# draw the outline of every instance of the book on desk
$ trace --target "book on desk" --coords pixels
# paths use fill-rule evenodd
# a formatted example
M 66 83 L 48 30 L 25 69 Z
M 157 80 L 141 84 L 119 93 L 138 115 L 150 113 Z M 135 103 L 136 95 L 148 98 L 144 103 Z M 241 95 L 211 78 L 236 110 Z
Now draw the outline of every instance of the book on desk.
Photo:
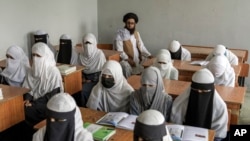
M 130 130 L 134 130 L 135 120 L 136 122 L 137 115 L 131 115 L 127 113 L 123 112 L 110 112 L 106 114 L 96 122 L 97 124 L 108 125 L 114 126 L 118 128 Z
M 197 127 L 184 125 L 172 124 L 168 124 L 166 125 L 173 140 L 174 141 L 208 141 L 208 129 Z
M 197 60 L 193 61 L 189 64 L 193 65 L 206 66 L 209 62 L 210 61 L 200 60 Z
M 73 66 L 65 64 L 63 65 L 57 66 L 57 67 L 59 70 L 61 74 L 62 75 L 66 75 L 75 71 L 76 71 L 76 66 Z
M 83 126 L 84 126 L 84 128 L 88 130 L 90 132 L 91 132 L 95 141 L 105 141 L 109 139 L 110 137 L 116 133 L 116 129 L 114 128 L 104 126 L 98 125 L 93 123 L 85 122 Z

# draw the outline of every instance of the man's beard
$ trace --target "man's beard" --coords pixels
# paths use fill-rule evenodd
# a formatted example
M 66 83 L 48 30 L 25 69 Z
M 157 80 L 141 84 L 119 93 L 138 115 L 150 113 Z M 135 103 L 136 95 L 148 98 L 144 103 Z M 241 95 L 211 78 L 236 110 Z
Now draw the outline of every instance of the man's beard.
M 125 26 L 125 28 L 129 31 L 131 35 L 134 34 L 135 30 L 135 26 L 133 29 L 130 29 Z

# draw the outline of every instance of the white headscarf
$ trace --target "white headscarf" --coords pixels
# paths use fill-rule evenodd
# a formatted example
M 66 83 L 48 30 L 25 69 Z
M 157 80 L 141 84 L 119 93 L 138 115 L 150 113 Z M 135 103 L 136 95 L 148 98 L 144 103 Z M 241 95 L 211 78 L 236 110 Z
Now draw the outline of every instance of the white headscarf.
M 213 108 L 212 118 L 211 129 L 215 130 L 216 132 L 215 138 L 216 137 L 225 138 L 227 133 L 227 126 L 228 118 L 227 107 L 225 103 L 221 97 L 216 90 L 217 89 L 214 89 Z M 185 120 L 187 113 L 188 106 L 191 90 L 191 85 L 185 92 L 181 94 L 174 100 L 171 113 L 170 122 L 178 124 L 184 124 L 182 123 L 186 121 Z M 212 73 L 206 68 L 203 68 L 194 73 L 192 77 L 192 81 L 202 85 L 205 84 L 210 84 L 214 82 L 214 78 Z
M 214 57 L 213 57 L 209 63 L 208 65 L 207 63 L 207 68 L 211 71 L 215 78 L 215 82 L 213 82 L 217 85 L 230 86 L 234 87 L 235 85 L 235 74 L 234 70 L 231 66 L 227 58 L 223 55 L 219 55 Z
M 98 83 L 93 89 L 88 100 L 87 107 L 91 108 L 92 109 L 97 109 L 108 112 L 116 112 L 121 111 L 128 112 L 129 108 L 129 98 L 132 92 L 133 92 L 133 88 L 129 85 L 127 81 L 124 77 L 123 75 L 121 65 L 116 61 L 111 60 L 107 61 L 103 67 L 99 82 Z M 114 79 L 115 83 L 113 87 L 109 88 L 105 88 L 102 84 L 101 80 L 102 74 L 112 75 Z
M 50 42 L 48 33 L 42 30 L 38 30 L 34 32 L 34 35 L 46 35 L 47 39 L 46 37 L 47 41 L 47 43 L 46 43 L 53 53 L 55 56 L 56 51 L 52 44 Z
M 97 42 L 95 36 L 91 33 L 89 33 L 85 35 L 83 39 L 83 53 L 81 53 L 79 57 L 82 65 L 85 66 L 84 71 L 87 74 L 89 74 L 101 71 L 103 65 L 106 61 L 106 60 L 105 56 L 103 52 L 97 48 Z M 86 42 L 89 42 L 89 44 L 86 44 Z
M 39 55 L 42 57 L 33 57 L 33 61 L 31 70 L 29 71 L 25 80 L 23 86 L 32 90 L 29 93 L 34 97 L 32 98 L 36 99 L 55 89 L 56 88 L 60 87 L 60 90 L 63 91 L 63 87 L 61 74 L 56 66 L 56 62 L 55 62 L 53 53 L 51 51 L 46 44 L 40 42 L 35 44 L 34 44 L 32 48 L 32 53 L 34 53 Z
M 154 61 L 154 66 L 156 66 L 160 71 L 162 78 L 167 79 L 171 79 L 171 71 L 174 71 L 178 73 L 178 70 L 174 67 L 173 66 L 171 58 L 171 56 L 168 50 L 164 49 L 161 49 L 159 53 L 157 55 L 155 60 Z M 163 62 L 167 64 L 160 64 L 157 62 Z M 178 80 L 178 77 L 177 78 Z
M 6 60 L 7 62 L 6 67 L 1 73 L 1 75 L 5 77 L 7 82 L 11 85 L 14 86 L 21 86 L 23 82 L 27 72 L 28 68 L 30 68 L 29 60 L 28 58 L 21 47 L 14 45 L 13 45 L 9 47 L 6 53 L 7 54 L 13 57 L 15 59 L 7 58 Z
M 139 114 L 144 111 L 148 109 L 154 109 L 160 111 L 164 116 L 166 120 L 168 120 L 170 115 L 172 103 L 172 97 L 169 95 L 165 93 L 165 90 L 162 78 L 159 71 L 160 70 L 155 67 L 152 66 L 147 68 L 143 71 L 141 79 L 141 83 L 142 85 L 140 89 L 135 91 L 131 96 L 130 101 L 130 106 L 131 104 L 130 110 L 131 114 Z M 154 87 L 144 86 L 143 86 L 143 84 L 151 85 Z
M 225 55 L 226 51 L 226 47 L 223 45 L 217 45 L 214 49 L 213 51 L 213 55 L 216 55 L 214 56 L 219 55 Z
M 172 52 L 177 52 L 181 46 L 181 43 L 180 45 L 179 41 L 174 40 L 170 43 L 169 50 Z
M 59 113 L 69 112 L 75 109 L 75 113 L 74 117 L 75 117 L 74 141 L 93 141 L 93 139 L 92 134 L 83 127 L 83 122 L 81 114 L 79 109 L 76 105 L 75 101 L 74 100 L 69 94 L 65 93 L 61 93 L 54 96 L 48 101 L 47 106 L 48 109 Z M 44 126 L 44 127 L 38 130 L 33 136 L 33 141 L 44 141 L 44 137 L 46 132 L 46 126 Z
M 139 121 L 142 125 L 143 123 L 143 127 L 147 128 L 154 127 L 154 130 L 155 128 L 161 129 L 161 126 L 165 126 L 166 131 L 166 135 L 162 137 L 162 141 L 172 141 L 172 139 L 167 127 L 165 124 L 165 119 L 162 113 L 158 111 L 153 109 L 148 109 L 150 110 L 147 110 L 143 112 L 137 117 L 136 121 L 136 125 L 137 125 Z M 146 133 L 143 132 L 143 128 L 142 130 L 141 128 L 142 131 L 140 133 L 143 135 L 138 137 L 146 136 L 150 136 L 146 134 L 148 130 L 146 128 Z M 157 132 L 157 129 L 155 130 L 151 132 Z M 134 132 L 135 134 L 135 131 Z

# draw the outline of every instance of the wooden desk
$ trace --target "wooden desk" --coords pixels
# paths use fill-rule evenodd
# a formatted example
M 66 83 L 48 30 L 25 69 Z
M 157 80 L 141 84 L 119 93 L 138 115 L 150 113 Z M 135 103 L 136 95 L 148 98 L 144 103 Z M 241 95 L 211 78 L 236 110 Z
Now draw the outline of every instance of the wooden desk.
M 246 91 L 246 87 L 228 87 L 220 86 L 216 85 L 215 87 L 218 92 L 227 105 L 228 109 L 231 109 L 231 119 L 230 123 L 233 124 L 238 124 L 239 117 L 241 105 L 243 104 Z M 164 83 L 165 91 L 169 94 L 174 98 L 183 93 L 191 84 L 191 82 L 181 81 L 174 80 L 170 80 L 164 79 L 163 81 Z M 135 89 L 139 89 L 141 85 L 140 82 L 141 76 L 139 75 L 131 75 L 127 80 L 130 85 Z
M 203 60 L 213 51 L 214 47 L 197 46 L 191 45 L 181 45 L 185 48 L 190 51 L 192 60 Z M 238 57 L 239 63 L 247 62 L 248 56 L 248 50 L 240 49 L 228 49 L 231 51 Z
M 193 61 L 185 61 L 177 60 L 173 60 L 173 66 L 179 71 L 179 75 L 178 80 L 187 81 L 191 81 L 192 79 L 192 75 L 197 71 L 201 69 L 202 67 L 197 65 L 193 65 L 189 64 Z M 238 86 L 238 76 L 242 75 L 241 74 L 241 68 L 243 64 L 241 62 L 239 65 L 235 65 L 233 66 L 235 73 L 236 77 L 235 78 L 236 86 Z M 146 60 L 143 64 L 143 65 L 145 68 L 151 66 L 153 63 L 155 58 L 153 58 Z
M 87 108 L 80 108 L 80 109 L 82 116 L 84 122 L 87 122 L 94 123 L 99 119 L 107 113 L 105 112 L 94 110 Z M 132 141 L 133 139 L 133 131 L 117 128 L 116 129 L 116 134 L 115 134 L 111 137 L 110 137 L 108 141 Z M 38 129 L 46 125 L 46 120 L 44 120 L 33 127 L 36 129 Z M 209 141 L 213 141 L 214 140 L 215 132 L 214 130 L 209 130 Z
M 74 94 L 82 90 L 82 71 L 84 67 L 82 66 L 76 66 L 76 71 L 73 72 L 66 75 L 62 75 L 62 79 L 64 88 L 64 91 L 72 95 L 73 94 Z M 56 64 L 59 65 L 61 64 Z
M 29 89 L 24 88 L 20 87 L 16 87 L 5 85 L 0 84 L 0 88 L 2 88 L 3 97 L 5 97 L 1 100 L 0 101 L 0 132 L 1 132 L 10 127 L 24 120 L 25 118 L 24 113 L 23 94 L 29 92 Z
M 113 50 L 113 44 L 99 44 L 101 43 L 97 44 L 97 47 L 100 49 Z
M 119 62 L 120 60 L 120 52 L 118 51 L 113 50 L 101 49 L 103 52 L 107 60 L 115 60 Z

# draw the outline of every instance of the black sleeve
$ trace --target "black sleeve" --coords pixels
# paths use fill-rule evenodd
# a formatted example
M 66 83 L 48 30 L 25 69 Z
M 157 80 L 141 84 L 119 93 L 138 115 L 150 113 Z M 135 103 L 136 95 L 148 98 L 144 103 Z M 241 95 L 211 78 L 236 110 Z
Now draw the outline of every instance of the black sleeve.
M 9 84 L 6 80 L 4 76 L 0 75 L 0 84 L 2 84 L 9 85 Z
M 60 87 L 56 88 L 50 92 L 47 93 L 43 96 L 32 102 L 37 103 L 35 102 L 42 103 L 47 103 L 50 98 L 55 95 L 59 93 L 60 93 Z
M 28 93 L 26 93 L 23 95 L 23 99 L 26 100 L 32 101 L 33 97 L 33 96 Z
M 56 88 L 50 92 L 46 93 L 43 97 L 48 101 L 50 98 L 59 93 L 60 93 L 60 87 Z

